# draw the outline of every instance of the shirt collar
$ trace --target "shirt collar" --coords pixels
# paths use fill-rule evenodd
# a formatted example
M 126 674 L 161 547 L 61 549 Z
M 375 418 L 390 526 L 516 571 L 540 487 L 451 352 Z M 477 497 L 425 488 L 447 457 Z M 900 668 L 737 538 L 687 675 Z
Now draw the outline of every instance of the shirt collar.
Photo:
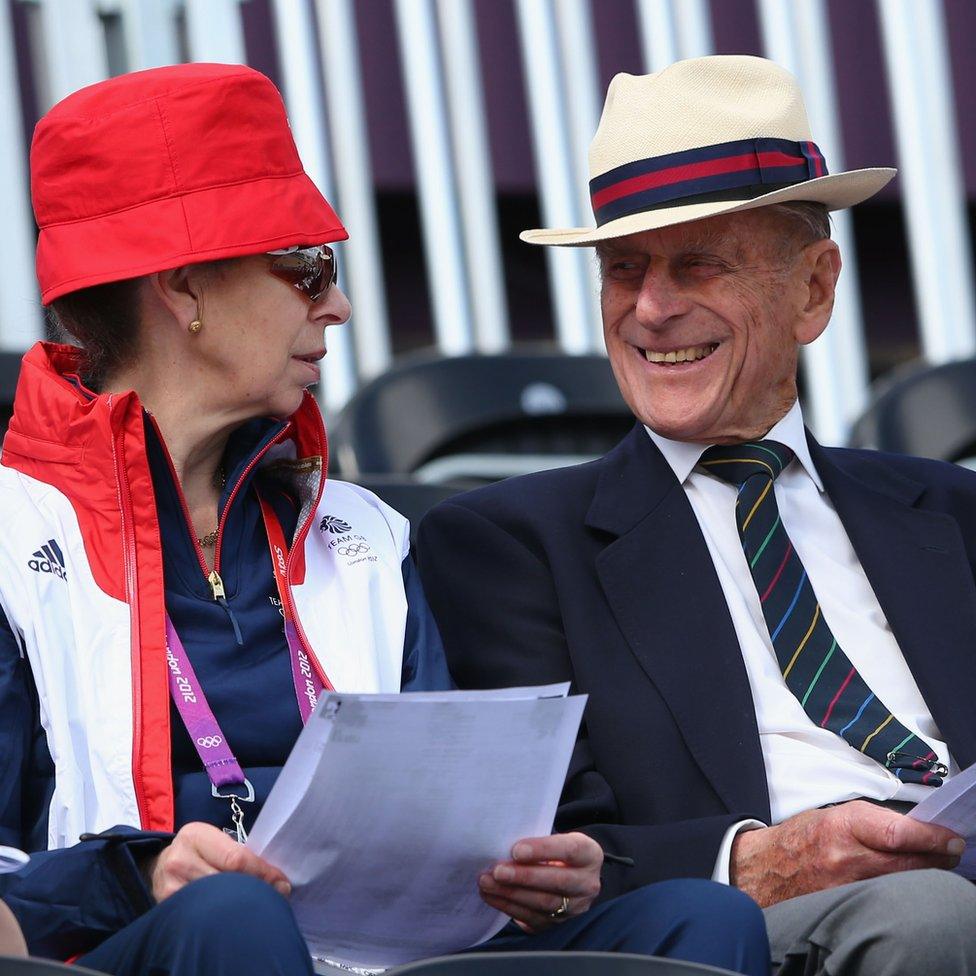
M 824 492 L 824 487 L 810 455 L 800 404 L 796 400 L 788 412 L 764 437 L 788 446 L 796 454 L 796 459 L 812 480 L 820 492 Z M 707 446 L 700 444 L 667 439 L 645 426 L 648 435 L 660 451 L 674 472 L 679 482 L 683 484 L 691 474 Z

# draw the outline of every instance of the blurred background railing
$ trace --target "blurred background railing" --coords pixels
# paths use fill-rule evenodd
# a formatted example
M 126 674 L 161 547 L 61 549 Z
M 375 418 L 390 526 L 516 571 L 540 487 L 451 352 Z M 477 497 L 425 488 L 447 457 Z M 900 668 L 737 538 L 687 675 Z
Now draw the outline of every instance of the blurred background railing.
M 505 352 L 515 343 L 544 341 L 571 355 L 602 353 L 595 265 L 588 249 L 535 249 L 517 242 L 518 229 L 589 224 L 585 150 L 597 123 L 605 86 L 616 71 L 654 71 L 677 58 L 713 53 L 755 53 L 770 56 L 800 76 L 814 133 L 832 170 L 896 163 L 901 176 L 875 200 L 834 218 L 846 265 L 833 323 L 824 337 L 804 352 L 802 381 L 807 418 L 822 441 L 842 444 L 869 403 L 870 380 L 921 357 L 936 365 L 976 354 L 970 202 L 976 194 L 976 8 L 970 0 L 265 0 L 0 0 L 0 215 L 3 225 L 0 271 L 0 349 L 18 353 L 45 332 L 32 270 L 35 235 L 27 189 L 27 144 L 36 119 L 67 92 L 112 74 L 184 60 L 246 62 L 270 75 L 282 88 L 305 168 L 339 211 L 352 236 L 341 248 L 342 281 L 355 307 L 351 327 L 331 330 L 321 400 L 333 418 L 364 384 L 386 372 L 403 354 L 430 348 L 445 356 Z M 200 152 L 220 152 L 220 146 L 201 144 Z

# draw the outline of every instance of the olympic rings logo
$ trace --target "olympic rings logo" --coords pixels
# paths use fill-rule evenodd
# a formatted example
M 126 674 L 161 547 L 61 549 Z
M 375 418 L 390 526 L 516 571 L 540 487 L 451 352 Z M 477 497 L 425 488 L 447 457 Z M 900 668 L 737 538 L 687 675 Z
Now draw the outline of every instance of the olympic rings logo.
M 366 542 L 356 543 L 340 547 L 337 550 L 338 554 L 345 557 L 360 555 L 370 551 L 370 547 Z
M 204 748 L 214 748 L 221 745 L 224 741 L 220 735 L 208 735 L 196 739 L 197 744 Z

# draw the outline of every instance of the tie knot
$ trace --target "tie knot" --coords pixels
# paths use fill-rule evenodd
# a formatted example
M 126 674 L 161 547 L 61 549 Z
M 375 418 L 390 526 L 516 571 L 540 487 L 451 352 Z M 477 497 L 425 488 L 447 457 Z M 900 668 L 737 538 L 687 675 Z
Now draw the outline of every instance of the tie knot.
M 718 445 L 708 448 L 702 455 L 698 464 L 712 474 L 727 482 L 741 487 L 749 478 L 757 475 L 774 481 L 794 457 L 794 452 L 784 445 L 772 440 L 733 445 Z

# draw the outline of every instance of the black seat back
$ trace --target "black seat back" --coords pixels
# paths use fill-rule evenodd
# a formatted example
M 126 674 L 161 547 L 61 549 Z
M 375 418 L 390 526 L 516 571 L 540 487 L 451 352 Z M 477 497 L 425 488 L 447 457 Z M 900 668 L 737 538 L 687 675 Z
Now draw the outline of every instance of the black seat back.
M 51 960 L 0 956 L 0 976 L 107 976 L 105 974 L 77 966 L 58 963 Z
M 0 352 L 0 441 L 1 443 L 12 413 L 13 401 L 22 357 L 20 353 L 6 352 Z
M 958 462 L 976 457 L 976 359 L 969 359 L 932 367 L 917 363 L 894 377 L 882 388 L 869 408 L 856 423 L 850 439 L 851 446 L 875 448 L 886 451 Z
M 445 358 L 426 355 L 405 360 L 361 389 L 344 408 L 333 431 L 332 442 L 342 475 L 355 480 L 360 473 L 417 473 L 421 480 L 441 482 L 464 480 L 466 476 L 484 480 L 603 454 L 633 426 L 633 418 L 621 397 L 605 356 L 568 356 L 546 348 L 527 348 L 506 355 Z
M 649 976 L 732 976 L 728 971 L 705 965 L 657 957 L 620 953 L 576 952 L 560 951 L 552 952 L 535 951 L 531 952 L 509 952 L 471 953 L 427 960 L 388 970 L 386 976 L 528 976 Z
M 422 518 L 430 508 L 457 493 L 457 487 L 419 482 L 400 475 L 365 475 L 356 479 L 356 483 L 376 494 L 379 498 L 409 520 L 411 543 L 413 547 L 416 543 L 416 532 Z

